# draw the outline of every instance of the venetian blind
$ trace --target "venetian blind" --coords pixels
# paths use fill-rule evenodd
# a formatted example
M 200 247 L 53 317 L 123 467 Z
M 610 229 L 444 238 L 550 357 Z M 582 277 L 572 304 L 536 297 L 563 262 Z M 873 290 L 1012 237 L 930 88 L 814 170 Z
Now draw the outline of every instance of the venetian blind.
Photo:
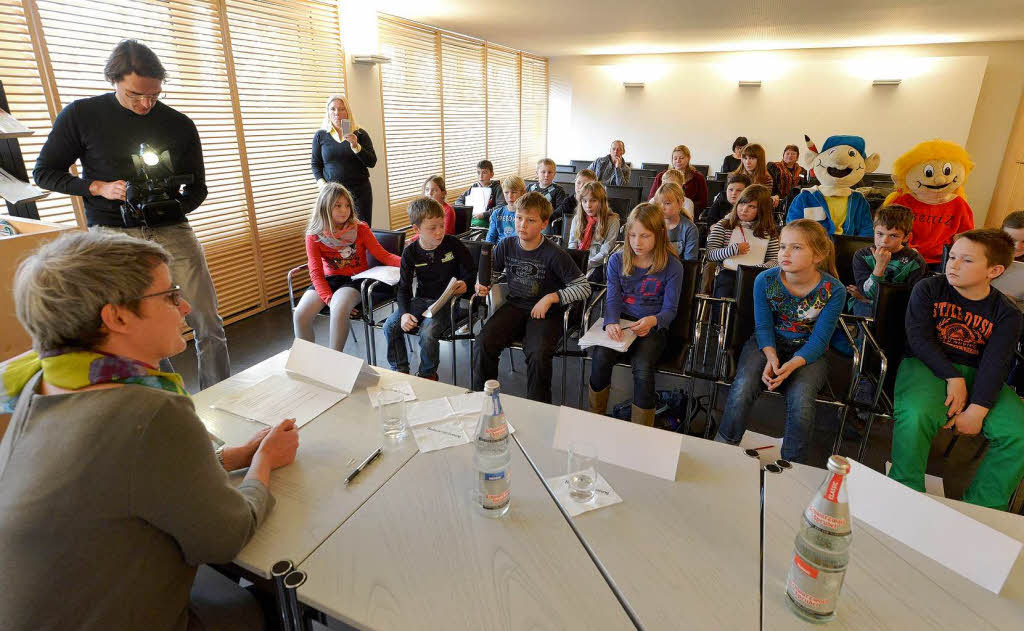
M 387 156 L 390 226 L 396 228 L 408 225 L 407 206 L 411 200 L 423 194 L 425 178 L 443 173 L 443 130 L 441 110 L 441 77 L 436 30 L 382 16 L 379 21 L 379 41 L 384 54 L 391 58 L 391 63 L 381 65 L 381 83 Z
M 520 131 L 520 174 L 524 176 L 535 177 L 537 161 L 547 156 L 546 145 L 548 92 L 547 60 L 521 54 L 521 98 Z
M 77 99 L 112 90 L 103 77 L 103 66 L 112 49 L 122 38 L 133 37 L 145 43 L 159 56 L 167 72 L 165 104 L 184 113 L 194 121 L 201 137 L 209 196 L 188 218 L 203 247 L 218 296 L 220 313 L 225 319 L 261 307 L 260 291 L 254 277 L 255 246 L 243 184 L 243 178 L 226 66 L 218 3 L 213 1 L 107 0 L 90 2 L 38 0 L 38 6 L 62 107 Z
M 488 154 L 494 165 L 496 175 L 499 179 L 509 175 L 530 175 L 530 172 L 522 173 L 520 167 L 520 81 L 519 55 L 515 51 L 488 45 L 486 54 L 487 68 L 487 128 Z
M 450 200 L 456 198 L 476 180 L 476 164 L 487 157 L 486 112 L 486 101 L 484 63 L 484 42 L 442 32 L 441 42 L 444 130 L 444 175 Z
M 0 69 L 0 75 L 12 115 L 34 131 L 34 135 L 18 139 L 28 175 L 30 179 L 38 154 L 50 131 L 52 123 L 40 77 L 40 71 L 30 34 L 30 29 L 21 0 L 0 0 Z M 76 224 L 77 220 L 69 196 L 51 192 L 47 198 L 36 202 L 40 220 L 65 224 Z
M 322 122 L 326 108 L 325 101 L 331 95 L 345 93 L 344 63 L 337 3 L 317 0 L 226 0 L 231 47 L 255 218 L 259 250 L 267 298 L 272 302 L 286 294 L 286 274 L 289 269 L 305 262 L 304 236 L 306 224 L 318 194 L 310 164 L 312 138 Z M 305 283 L 309 278 L 303 274 L 299 280 Z

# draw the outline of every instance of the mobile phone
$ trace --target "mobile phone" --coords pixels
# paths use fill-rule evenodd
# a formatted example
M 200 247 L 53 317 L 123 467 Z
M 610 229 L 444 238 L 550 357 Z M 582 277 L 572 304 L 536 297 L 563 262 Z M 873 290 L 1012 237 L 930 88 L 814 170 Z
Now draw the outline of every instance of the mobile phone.
M 343 136 L 347 135 L 351 133 L 351 121 L 348 119 L 344 119 L 340 122 L 342 122 L 342 134 Z

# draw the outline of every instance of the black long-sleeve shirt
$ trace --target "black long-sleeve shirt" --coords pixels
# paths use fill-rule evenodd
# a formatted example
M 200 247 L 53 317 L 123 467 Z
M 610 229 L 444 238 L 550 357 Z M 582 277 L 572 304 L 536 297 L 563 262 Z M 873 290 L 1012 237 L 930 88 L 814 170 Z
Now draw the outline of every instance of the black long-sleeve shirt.
M 942 277 L 932 277 L 919 281 L 912 291 L 906 315 L 908 349 L 913 356 L 918 358 L 938 377 L 944 380 L 962 376 L 954 369 L 954 363 L 978 369 L 969 402 L 989 409 L 993 406 L 1008 374 L 1015 347 L 1021 333 L 1022 315 L 1009 298 L 994 288 L 981 300 L 966 299 Z
M 120 210 L 121 202 L 90 195 L 89 186 L 94 180 L 107 181 L 130 180 L 136 173 L 130 156 L 139 152 L 140 144 L 145 143 L 158 152 L 169 151 L 175 174 L 192 174 L 194 183 L 185 185 L 179 196 L 183 212 L 187 214 L 199 206 L 208 196 L 201 143 L 195 124 L 187 116 L 158 101 L 147 115 L 140 115 L 122 106 L 113 93 L 73 101 L 59 113 L 36 162 L 33 174 L 36 183 L 42 188 L 66 194 L 82 196 L 88 225 L 124 226 Z M 79 159 L 82 165 L 82 177 L 73 176 L 68 170 Z
M 373 168 L 377 162 L 377 157 L 371 140 L 366 131 L 360 128 L 354 132 L 360 146 L 360 152 L 353 152 L 351 145 L 343 139 L 340 143 L 329 132 L 322 129 L 317 131 L 313 139 L 311 165 L 314 179 L 339 183 L 349 188 L 357 187 L 369 182 L 369 168 Z
M 456 278 L 466 283 L 468 293 L 473 291 L 476 270 L 472 256 L 466 247 L 459 239 L 451 235 L 445 235 L 440 244 L 434 250 L 425 250 L 418 240 L 406 247 L 402 254 L 400 268 L 400 280 L 397 293 L 397 300 L 401 313 L 410 313 L 413 294 L 412 288 L 414 277 L 417 282 L 416 297 L 435 300 L 444 292 L 451 278 Z M 412 313 L 419 319 L 422 314 Z

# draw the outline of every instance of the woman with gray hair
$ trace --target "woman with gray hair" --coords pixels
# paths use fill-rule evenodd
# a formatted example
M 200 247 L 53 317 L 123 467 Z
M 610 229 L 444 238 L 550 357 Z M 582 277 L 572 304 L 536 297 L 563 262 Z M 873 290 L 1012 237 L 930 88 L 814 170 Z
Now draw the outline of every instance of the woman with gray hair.
M 245 445 L 215 451 L 178 374 L 159 371 L 159 360 L 183 350 L 182 325 L 190 306 L 170 277 L 168 252 L 155 243 L 117 234 L 81 232 L 64 236 L 42 247 L 19 266 L 14 285 L 17 318 L 34 339 L 34 350 L 0 364 L 3 387 L 0 398 L 0 504 L 0 603 L 4 629 L 194 629 L 230 621 L 228 628 L 263 628 L 263 617 L 253 597 L 201 563 L 229 563 L 253 535 L 275 503 L 269 489 L 270 470 L 293 462 L 299 439 L 292 419 L 258 433 Z M 249 468 L 238 488 L 230 483 L 225 470 Z
M 368 169 L 376 166 L 377 158 L 369 134 L 357 125 L 347 99 L 340 95 L 331 95 L 326 101 L 326 111 L 323 123 L 313 138 L 311 163 L 314 178 L 321 187 L 327 181 L 341 184 L 350 191 L 354 199 L 357 218 L 372 227 L 372 212 L 373 200 Z

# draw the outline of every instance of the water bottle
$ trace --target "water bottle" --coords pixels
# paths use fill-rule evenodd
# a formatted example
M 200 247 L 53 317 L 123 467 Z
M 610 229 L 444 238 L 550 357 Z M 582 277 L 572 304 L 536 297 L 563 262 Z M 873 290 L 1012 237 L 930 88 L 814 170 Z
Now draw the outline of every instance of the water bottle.
M 477 425 L 474 458 L 474 463 L 477 474 L 476 505 L 483 515 L 493 518 L 501 517 L 508 511 L 510 500 L 510 480 L 509 475 L 510 449 L 508 428 L 499 397 L 499 384 L 497 380 L 488 380 L 485 384 L 484 392 L 487 397 Z
M 833 619 L 849 560 L 849 548 L 852 537 L 850 513 L 845 481 L 851 467 L 845 457 L 832 455 L 828 463 L 828 472 L 811 503 L 804 512 L 800 531 L 796 537 L 794 555 L 787 579 L 787 602 L 797 615 L 812 622 L 823 622 Z

